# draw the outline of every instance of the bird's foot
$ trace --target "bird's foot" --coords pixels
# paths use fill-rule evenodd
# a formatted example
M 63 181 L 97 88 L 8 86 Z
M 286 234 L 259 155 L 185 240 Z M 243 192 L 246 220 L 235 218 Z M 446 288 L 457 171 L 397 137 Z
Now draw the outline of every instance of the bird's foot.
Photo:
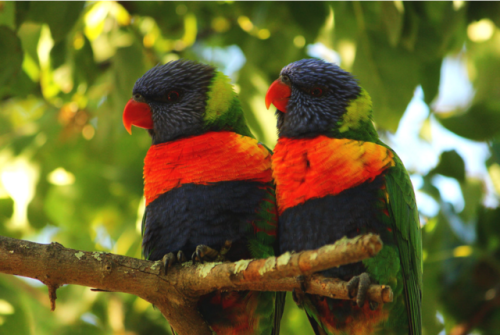
M 367 299 L 367 294 L 369 286 L 374 282 L 370 277 L 368 273 L 364 272 L 359 275 L 354 277 L 347 283 L 347 287 L 349 292 L 349 296 L 352 298 L 356 297 L 356 302 L 357 306 L 361 308 L 364 304 Z M 371 310 L 376 310 L 378 307 L 378 303 L 374 301 L 369 301 L 369 305 Z
M 175 264 L 178 263 L 182 263 L 186 261 L 187 260 L 182 250 L 178 250 L 177 254 L 172 253 L 165 254 L 162 260 L 162 262 L 164 266 L 164 274 L 167 274 L 169 269 Z
M 231 247 L 231 241 L 226 241 L 219 251 L 205 245 L 198 245 L 193 253 L 192 258 L 193 263 L 199 262 L 203 263 L 207 261 L 210 262 L 220 262 L 225 260 L 225 256 Z

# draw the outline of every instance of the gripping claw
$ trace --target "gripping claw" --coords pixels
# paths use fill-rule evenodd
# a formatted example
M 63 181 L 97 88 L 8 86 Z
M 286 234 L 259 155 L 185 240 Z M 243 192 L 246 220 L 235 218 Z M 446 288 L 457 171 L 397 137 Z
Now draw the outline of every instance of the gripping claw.
M 231 241 L 226 241 L 219 251 L 205 245 L 198 245 L 193 253 L 192 258 L 193 263 L 199 262 L 203 263 L 206 261 L 212 262 L 217 261 L 222 261 L 225 259 L 225 255 L 227 254 L 231 247 Z
M 366 300 L 367 296 L 367 292 L 369 287 L 372 283 L 372 281 L 368 273 L 364 272 L 361 275 L 355 276 L 347 283 L 347 287 L 349 292 L 349 296 L 353 299 L 356 295 L 356 304 L 361 308 L 364 304 Z M 379 305 L 375 302 L 370 302 L 370 308 L 376 309 Z M 356 294 L 357 291 L 357 296 Z

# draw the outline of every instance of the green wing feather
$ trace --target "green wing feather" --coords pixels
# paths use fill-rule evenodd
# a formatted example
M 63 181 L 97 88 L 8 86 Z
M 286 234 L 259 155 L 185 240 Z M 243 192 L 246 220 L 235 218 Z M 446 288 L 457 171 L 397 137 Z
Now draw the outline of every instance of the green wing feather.
M 271 183 L 266 186 L 266 195 L 261 202 L 257 212 L 257 219 L 252 222 L 252 231 L 247 238 L 249 244 L 248 246 L 253 258 L 266 258 L 274 255 L 278 255 L 277 250 L 277 245 L 276 240 L 278 219 L 276 209 L 274 185 Z M 263 319 L 260 330 L 260 334 L 270 334 L 266 331 L 270 325 L 272 328 L 270 335 L 278 335 L 280 332 L 280 324 L 284 308 L 286 292 L 260 292 L 262 305 L 267 306 L 266 302 L 270 299 L 275 301 L 273 310 L 258 307 L 255 313 L 260 314 Z
M 276 292 L 275 304 L 274 315 L 274 325 L 273 330 L 271 334 L 274 335 L 279 335 L 280 333 L 280 325 L 282 317 L 284 310 L 286 296 L 286 292 Z
M 407 172 L 398 156 L 394 153 L 395 166 L 389 169 L 386 175 L 386 186 L 389 197 L 389 209 L 394 219 L 393 225 L 395 229 L 393 229 L 396 240 L 402 266 L 406 307 L 408 315 L 410 332 L 411 335 L 420 335 L 422 327 L 421 320 L 422 280 L 422 250 L 421 231 L 415 197 L 412 185 Z

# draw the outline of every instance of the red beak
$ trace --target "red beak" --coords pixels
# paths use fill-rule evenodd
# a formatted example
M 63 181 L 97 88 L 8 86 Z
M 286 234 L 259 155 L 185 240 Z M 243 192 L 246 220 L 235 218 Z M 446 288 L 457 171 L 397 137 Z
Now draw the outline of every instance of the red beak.
M 269 88 L 266 95 L 265 100 L 266 106 L 268 110 L 272 103 L 276 108 L 282 112 L 286 113 L 286 109 L 291 93 L 291 88 L 287 85 L 283 83 L 280 79 L 276 79 Z
M 131 134 L 131 129 L 132 125 L 142 128 L 149 129 L 153 129 L 153 124 L 151 111 L 149 105 L 146 103 L 140 102 L 130 99 L 126 105 L 124 109 L 123 116 L 123 123 L 127 131 Z

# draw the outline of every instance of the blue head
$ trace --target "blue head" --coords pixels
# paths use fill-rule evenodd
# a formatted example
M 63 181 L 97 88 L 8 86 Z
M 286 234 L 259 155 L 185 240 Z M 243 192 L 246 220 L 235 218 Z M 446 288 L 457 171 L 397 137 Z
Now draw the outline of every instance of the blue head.
M 272 102 L 277 108 L 279 137 L 286 137 L 299 138 L 312 137 L 322 134 L 326 134 L 336 127 L 349 106 L 350 102 L 360 95 L 361 89 L 354 77 L 336 65 L 317 59 L 304 59 L 288 65 L 282 69 L 279 79 L 272 84 L 266 96 L 266 103 L 268 107 Z

